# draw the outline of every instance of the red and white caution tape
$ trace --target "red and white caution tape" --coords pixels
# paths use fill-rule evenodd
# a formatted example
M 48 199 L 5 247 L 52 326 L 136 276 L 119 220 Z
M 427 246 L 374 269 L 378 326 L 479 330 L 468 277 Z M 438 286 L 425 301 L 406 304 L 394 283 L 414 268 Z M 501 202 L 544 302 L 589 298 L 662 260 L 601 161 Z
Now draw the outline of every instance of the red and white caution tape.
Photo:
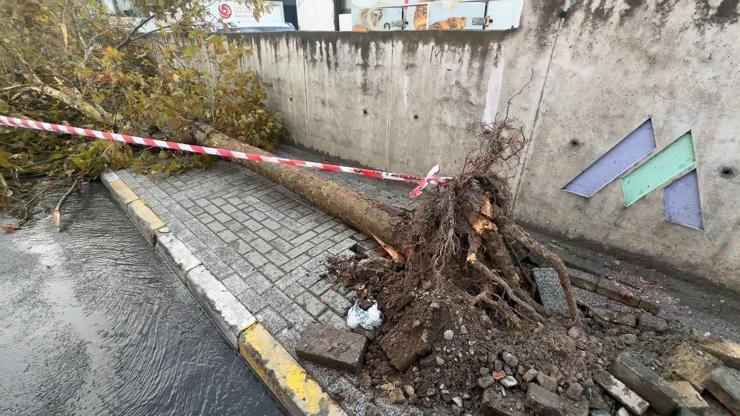
M 443 177 L 437 176 L 440 170 L 439 165 L 434 166 L 426 177 L 421 177 L 381 171 L 316 162 L 288 159 L 229 150 L 174 142 L 82 128 L 18 118 L 0 115 L 0 125 L 76 135 L 93 138 L 162 148 L 218 156 L 233 159 L 243 159 L 261 162 L 282 164 L 335 172 L 350 173 L 380 179 L 409 182 L 419 184 L 409 195 L 417 198 L 428 184 L 443 185 L 452 179 L 451 177 Z

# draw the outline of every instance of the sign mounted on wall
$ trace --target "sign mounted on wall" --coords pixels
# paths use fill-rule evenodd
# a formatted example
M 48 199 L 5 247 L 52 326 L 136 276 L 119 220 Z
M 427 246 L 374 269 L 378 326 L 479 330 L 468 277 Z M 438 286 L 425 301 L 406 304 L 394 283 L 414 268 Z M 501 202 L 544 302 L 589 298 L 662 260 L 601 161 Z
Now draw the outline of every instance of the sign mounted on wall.
M 663 188 L 664 196 L 664 216 L 668 221 L 697 230 L 703 230 L 703 223 L 692 133 L 687 132 L 637 167 L 633 169 L 655 150 L 656 146 L 652 123 L 649 118 L 593 163 L 564 187 L 565 191 L 589 198 L 617 178 L 622 177 L 621 186 L 625 207 L 631 206 L 652 191 Z
M 524 0 L 467 1 L 453 0 L 428 1 L 410 0 L 353 0 L 352 11 L 352 31 L 414 30 L 485 30 L 498 31 L 515 29 L 519 27 Z

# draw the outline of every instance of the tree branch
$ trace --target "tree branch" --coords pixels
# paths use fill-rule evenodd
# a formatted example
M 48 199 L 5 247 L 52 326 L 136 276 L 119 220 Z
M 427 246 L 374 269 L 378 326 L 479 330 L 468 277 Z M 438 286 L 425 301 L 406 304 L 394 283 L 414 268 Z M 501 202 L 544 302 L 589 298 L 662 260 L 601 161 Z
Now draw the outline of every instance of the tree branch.
M 121 49 L 132 41 L 132 36 L 142 27 L 154 18 L 156 15 L 152 14 L 144 19 L 131 30 L 124 39 L 115 46 L 116 49 Z M 135 39 L 134 40 L 138 39 L 138 37 Z

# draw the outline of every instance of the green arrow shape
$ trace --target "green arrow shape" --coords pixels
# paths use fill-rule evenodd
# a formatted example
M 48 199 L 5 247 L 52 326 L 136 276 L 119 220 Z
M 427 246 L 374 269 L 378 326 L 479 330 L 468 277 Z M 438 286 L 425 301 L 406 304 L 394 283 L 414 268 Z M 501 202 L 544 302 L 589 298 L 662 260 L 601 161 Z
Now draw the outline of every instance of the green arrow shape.
M 695 157 L 691 133 L 687 132 L 664 149 L 659 152 L 646 162 L 625 176 L 622 180 L 622 188 L 625 207 L 628 207 L 652 191 L 659 188 L 686 169 L 695 166 Z

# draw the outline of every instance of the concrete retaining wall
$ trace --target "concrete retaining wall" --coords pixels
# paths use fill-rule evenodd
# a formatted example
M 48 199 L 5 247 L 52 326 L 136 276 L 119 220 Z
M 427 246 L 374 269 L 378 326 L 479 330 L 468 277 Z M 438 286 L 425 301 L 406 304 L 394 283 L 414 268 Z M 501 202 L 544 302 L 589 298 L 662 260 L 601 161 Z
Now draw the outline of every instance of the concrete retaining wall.
M 339 33 L 335 32 L 240 35 L 233 39 L 253 44 L 255 53 L 243 66 L 255 68 L 269 82 L 269 106 L 281 112 L 295 143 L 378 168 L 420 174 L 440 162 L 446 174 L 458 174 L 468 151 L 475 145 L 481 122 L 490 121 L 506 109 L 508 99 L 522 89 L 508 112 L 522 122 L 530 139 L 524 162 L 512 175 L 518 220 L 547 231 L 625 251 L 678 270 L 681 277 L 701 277 L 740 290 L 740 138 L 740 93 L 740 54 L 736 41 L 740 36 L 737 1 L 674 0 L 670 1 L 616 0 L 570 2 L 527 1 L 520 30 L 504 33 L 448 32 Z M 661 192 L 654 192 L 625 209 L 617 180 L 588 200 L 562 191 L 563 186 L 647 118 L 652 118 L 658 151 L 690 129 L 694 137 L 705 230 L 696 231 L 664 221 Z

